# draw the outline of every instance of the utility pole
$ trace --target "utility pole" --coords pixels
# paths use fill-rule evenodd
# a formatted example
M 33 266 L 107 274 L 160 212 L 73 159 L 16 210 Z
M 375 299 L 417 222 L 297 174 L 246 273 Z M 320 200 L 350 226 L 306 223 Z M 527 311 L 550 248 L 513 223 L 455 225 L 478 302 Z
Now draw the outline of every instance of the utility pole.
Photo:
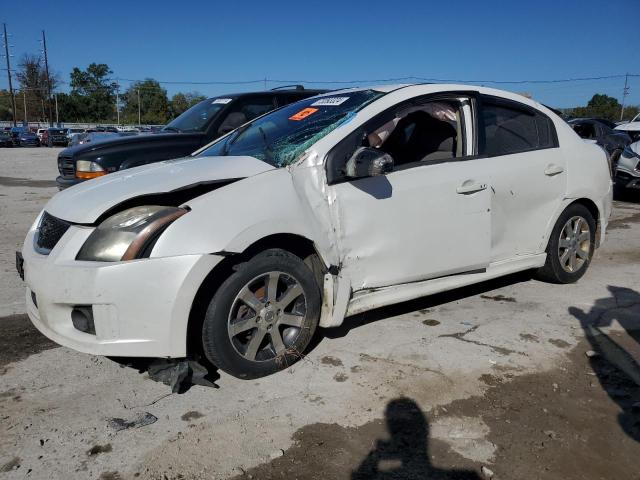
M 117 121 L 117 125 L 120 125 L 120 121 L 119 102 L 119 83 L 117 78 L 116 81 L 116 105 Z
M 28 125 L 27 114 L 26 94 L 26 89 L 23 88 L 23 97 L 24 115 L 24 123 Z
M 55 102 L 56 120 L 56 125 L 59 126 L 59 122 L 58 107 L 57 92 L 55 95 L 54 93 Z
M 629 95 L 628 76 L 628 72 L 625 76 L 625 83 L 623 91 L 622 104 L 620 120 L 621 120 L 622 122 L 624 113 L 626 97 Z
M 140 94 L 140 90 L 138 87 L 137 91 L 138 107 L 138 120 L 139 120 L 138 124 L 140 127 L 141 123 L 141 111 Z
M 9 87 L 12 103 L 12 110 L 13 126 L 16 127 L 16 109 L 15 98 L 13 89 L 12 84 L 11 71 L 9 49 L 8 38 L 6 26 L 6 23 L 3 23 L 5 49 L 5 51 L 8 78 Z
M 51 128 L 53 125 L 52 111 L 51 100 L 51 83 L 49 74 L 48 61 L 46 41 L 45 32 L 46 31 L 42 30 L 42 35 L 43 49 L 45 64 L 45 70 L 47 82 L 47 95 L 48 103 L 49 121 Z

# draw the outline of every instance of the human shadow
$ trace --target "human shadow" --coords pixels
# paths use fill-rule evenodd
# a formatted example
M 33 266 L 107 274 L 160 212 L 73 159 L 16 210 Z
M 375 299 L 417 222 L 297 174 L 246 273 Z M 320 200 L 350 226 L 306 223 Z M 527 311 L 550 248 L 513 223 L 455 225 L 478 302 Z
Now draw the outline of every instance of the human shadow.
M 480 480 L 480 476 L 472 470 L 450 470 L 437 468 L 431 464 L 431 457 L 428 444 L 429 438 L 429 425 L 427 420 L 417 404 L 409 398 L 397 398 L 388 403 L 385 412 L 385 418 L 390 440 L 377 440 L 374 448 L 365 458 L 357 469 L 352 472 L 351 480 L 375 479 L 380 480 L 395 479 L 450 480 L 454 479 L 467 480 Z
M 620 343 L 613 338 L 611 333 L 607 334 L 601 328 L 611 326 L 615 320 L 624 328 L 628 337 L 640 345 L 640 293 L 630 288 L 612 286 L 608 286 L 611 297 L 598 299 L 588 313 L 576 307 L 570 307 L 568 312 L 579 320 L 594 353 L 590 355 L 590 363 L 603 389 L 621 410 L 617 420 L 625 433 L 635 440 L 640 442 L 640 364 Z

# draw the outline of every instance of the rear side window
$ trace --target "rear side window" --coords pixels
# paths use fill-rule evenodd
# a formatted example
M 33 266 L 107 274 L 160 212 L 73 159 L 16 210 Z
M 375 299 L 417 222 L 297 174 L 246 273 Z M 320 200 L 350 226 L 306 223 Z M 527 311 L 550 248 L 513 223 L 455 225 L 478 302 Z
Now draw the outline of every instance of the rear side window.
M 485 142 L 485 153 L 489 156 L 499 156 L 541 149 L 556 147 L 555 131 L 551 120 L 541 113 L 525 107 L 519 108 L 516 104 L 497 102 L 490 100 L 483 100 L 482 107 L 482 115 L 484 124 Z

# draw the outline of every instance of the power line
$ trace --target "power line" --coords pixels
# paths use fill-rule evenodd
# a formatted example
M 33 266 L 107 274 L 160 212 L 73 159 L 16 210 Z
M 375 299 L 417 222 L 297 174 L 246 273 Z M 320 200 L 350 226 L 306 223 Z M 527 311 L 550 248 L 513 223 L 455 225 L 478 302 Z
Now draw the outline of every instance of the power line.
M 298 79 L 274 79 L 266 78 L 251 80 L 221 81 L 172 81 L 156 80 L 159 84 L 176 85 L 240 85 L 265 83 L 320 84 L 359 84 L 382 83 L 414 81 L 420 82 L 443 83 L 468 83 L 491 84 L 540 84 L 563 83 L 586 81 L 617 79 L 628 77 L 640 77 L 640 74 L 620 74 L 613 75 L 586 77 L 578 77 L 555 79 L 511 80 L 465 79 L 448 79 L 428 77 L 411 76 L 376 79 L 340 80 L 320 80 Z M 144 82 L 146 80 L 136 79 L 119 78 L 119 80 L 134 83 Z

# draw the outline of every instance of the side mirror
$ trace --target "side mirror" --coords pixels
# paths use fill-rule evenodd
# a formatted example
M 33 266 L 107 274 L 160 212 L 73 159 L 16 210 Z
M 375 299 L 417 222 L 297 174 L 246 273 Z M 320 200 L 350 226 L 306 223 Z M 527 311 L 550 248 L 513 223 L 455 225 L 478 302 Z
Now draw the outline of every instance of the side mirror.
M 394 159 L 387 153 L 377 149 L 368 147 L 359 147 L 353 154 L 346 164 L 345 173 L 347 177 L 354 178 L 359 178 L 384 175 L 392 171 L 394 166 Z

